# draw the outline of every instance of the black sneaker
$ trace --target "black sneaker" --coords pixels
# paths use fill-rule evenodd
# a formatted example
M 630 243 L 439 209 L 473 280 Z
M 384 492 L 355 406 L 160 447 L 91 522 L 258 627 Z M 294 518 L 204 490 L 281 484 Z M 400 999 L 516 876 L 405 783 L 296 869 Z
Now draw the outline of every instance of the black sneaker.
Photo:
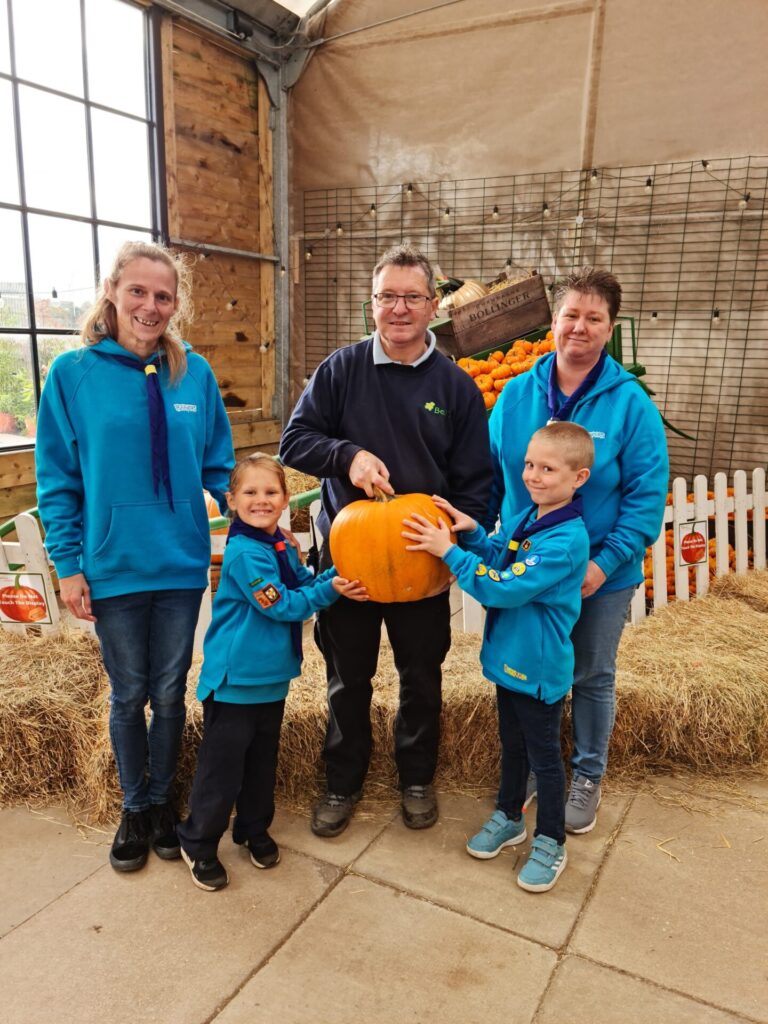
M 149 812 L 151 832 L 151 844 L 154 851 L 161 859 L 168 860 L 177 859 L 180 855 L 180 846 L 176 831 L 178 817 L 174 805 L 170 802 L 160 805 L 152 805 Z
M 139 870 L 146 864 L 149 850 L 149 824 L 147 811 L 137 811 L 123 810 L 120 824 L 113 841 L 109 857 L 111 866 L 117 871 L 128 872 Z
M 193 860 L 181 846 L 180 848 L 181 856 L 189 868 L 192 876 L 193 883 L 199 888 L 206 891 L 215 891 L 227 887 L 229 879 L 226 870 L 217 857 Z
M 433 826 L 438 818 L 438 806 L 432 785 L 411 785 L 403 788 L 401 806 L 403 820 L 406 826 L 412 829 L 423 829 Z
M 313 807 L 311 823 L 311 829 L 314 834 L 321 837 L 334 837 L 340 834 L 348 825 L 354 810 L 354 806 L 361 799 L 362 791 L 358 791 L 348 796 L 327 792 Z
M 254 866 L 261 869 L 267 869 L 276 866 L 280 860 L 280 854 L 278 846 L 267 832 L 246 841 L 245 845 L 249 852 L 251 861 Z

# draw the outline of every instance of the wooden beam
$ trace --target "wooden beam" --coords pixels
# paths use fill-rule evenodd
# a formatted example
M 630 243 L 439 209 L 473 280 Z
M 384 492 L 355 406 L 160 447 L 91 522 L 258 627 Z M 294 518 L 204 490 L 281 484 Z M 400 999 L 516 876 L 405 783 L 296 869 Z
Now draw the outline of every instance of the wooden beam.
M 260 76 L 258 83 L 258 107 L 257 111 L 259 158 L 258 204 L 259 208 L 259 252 L 274 254 L 273 166 L 272 133 L 269 126 L 269 115 L 270 103 L 265 83 Z M 267 345 L 267 351 L 262 355 L 261 370 L 262 404 L 264 412 L 271 415 L 276 385 L 275 328 L 275 266 L 269 263 L 263 263 L 259 265 L 260 289 L 260 332 L 263 345 Z
M 242 448 L 259 446 L 263 444 L 278 444 L 281 433 L 281 424 L 276 420 L 263 420 L 249 423 L 232 424 L 233 445 L 236 450 Z
M 179 206 L 176 173 L 177 161 L 173 74 L 173 37 L 174 29 L 172 19 L 167 16 L 162 19 L 161 30 L 161 55 L 163 90 L 163 107 L 166 177 L 166 185 L 168 229 L 171 236 L 179 237 Z

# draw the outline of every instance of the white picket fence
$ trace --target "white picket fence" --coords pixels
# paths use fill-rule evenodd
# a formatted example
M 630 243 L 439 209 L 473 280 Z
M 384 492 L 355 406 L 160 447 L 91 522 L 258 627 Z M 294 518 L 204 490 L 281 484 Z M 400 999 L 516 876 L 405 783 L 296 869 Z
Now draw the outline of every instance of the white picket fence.
M 630 615 L 632 623 L 640 622 L 646 616 L 649 606 L 653 609 L 667 605 L 671 599 L 686 601 L 692 596 L 704 596 L 710 587 L 710 555 L 714 556 L 714 576 L 719 577 L 733 571 L 742 575 L 751 569 L 766 569 L 766 472 L 760 467 L 751 473 L 751 493 L 748 486 L 750 478 L 742 469 L 733 474 L 733 485 L 729 492 L 726 474 L 716 473 L 711 489 L 705 476 L 695 476 L 691 493 L 684 478 L 676 478 L 673 483 L 671 504 L 667 504 L 661 533 L 651 548 L 650 573 L 646 570 L 646 580 L 652 587 L 652 599 L 647 599 L 646 587 L 641 584 L 633 598 Z M 681 557 L 681 536 L 691 528 L 691 524 L 704 524 L 707 547 L 705 560 L 690 568 Z M 668 557 L 673 559 L 674 578 L 668 579 Z M 672 552 L 668 551 L 667 532 L 672 531 Z

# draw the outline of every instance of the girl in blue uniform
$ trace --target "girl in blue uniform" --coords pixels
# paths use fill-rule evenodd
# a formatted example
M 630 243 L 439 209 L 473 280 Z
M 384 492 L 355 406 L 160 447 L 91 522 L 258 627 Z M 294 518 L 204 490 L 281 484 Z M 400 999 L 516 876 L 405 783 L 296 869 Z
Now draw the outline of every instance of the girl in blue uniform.
M 527 839 L 523 811 L 529 765 L 536 775 L 538 786 L 537 826 L 528 859 L 518 875 L 518 885 L 531 892 L 551 890 L 566 864 L 565 837 L 565 774 L 560 745 L 560 724 L 564 699 L 572 684 L 574 657 L 570 634 L 581 609 L 581 587 L 589 556 L 589 541 L 576 491 L 589 477 L 594 454 L 593 440 L 584 428 L 570 422 L 552 423 L 535 432 L 529 441 L 522 477 L 533 502 L 511 532 L 504 527 L 490 539 L 476 522 L 439 497 L 434 501 L 453 518 L 452 532 L 441 522 L 436 527 L 419 515 L 405 521 L 409 550 L 424 550 L 444 559 L 461 588 L 488 608 L 480 659 L 485 676 L 496 685 L 501 747 L 501 778 L 496 811 L 467 845 L 467 852 L 480 859 L 494 858 L 505 846 L 517 845 Z M 451 533 L 461 533 L 461 548 L 454 544 Z
M 227 827 L 234 804 L 233 842 L 247 846 L 253 866 L 266 869 L 279 863 L 279 849 L 267 832 L 274 813 L 274 791 L 280 730 L 290 679 L 299 675 L 302 657 L 301 642 L 302 622 L 343 595 L 354 600 L 367 600 L 367 593 L 358 581 L 343 580 L 332 567 L 316 578 L 302 566 L 294 549 L 286 544 L 277 522 L 289 502 L 283 467 L 267 454 L 255 453 L 238 462 L 232 473 L 226 499 L 235 516 L 229 534 L 211 622 L 204 643 L 204 661 L 196 694 L 203 703 L 204 730 L 190 800 L 190 815 L 178 828 L 182 856 L 190 869 L 195 886 L 211 892 L 228 885 L 228 875 L 217 856 L 218 844 Z

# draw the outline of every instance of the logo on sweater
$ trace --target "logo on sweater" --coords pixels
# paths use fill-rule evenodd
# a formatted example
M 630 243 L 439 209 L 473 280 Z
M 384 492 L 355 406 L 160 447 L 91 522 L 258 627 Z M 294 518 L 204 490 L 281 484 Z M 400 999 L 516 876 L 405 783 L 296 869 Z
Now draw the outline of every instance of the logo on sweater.
M 190 404 L 174 403 L 174 407 L 175 411 L 180 412 L 188 412 L 197 413 L 197 404 Z
M 605 432 L 601 431 L 590 431 L 590 436 L 594 439 L 605 439 Z
M 504 664 L 504 672 L 509 675 L 515 678 L 524 681 L 528 679 L 527 675 L 520 672 Z
M 427 411 L 440 416 L 447 416 L 447 410 L 440 407 L 434 401 L 424 402 L 423 408 Z

